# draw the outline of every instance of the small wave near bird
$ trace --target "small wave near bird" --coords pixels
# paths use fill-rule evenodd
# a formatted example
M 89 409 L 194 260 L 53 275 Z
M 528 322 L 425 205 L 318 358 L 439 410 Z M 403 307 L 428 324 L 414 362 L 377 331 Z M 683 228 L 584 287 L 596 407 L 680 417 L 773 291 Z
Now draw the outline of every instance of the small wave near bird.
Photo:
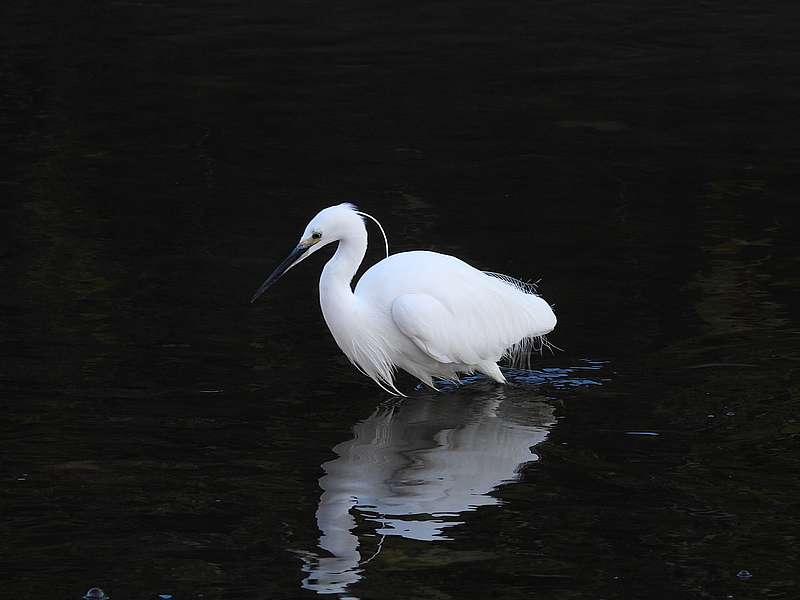
M 254 293 L 251 304 L 288 271 L 326 245 L 338 242 L 337 250 L 323 268 L 319 283 L 320 302 L 325 321 L 340 349 L 357 368 L 389 393 L 403 396 L 394 383 L 397 370 L 401 368 L 435 390 L 434 379 L 458 380 L 459 374 L 481 373 L 500 383 L 507 382 L 497 363 L 505 357 L 515 362 L 527 360 L 530 352 L 548 344 L 543 336 L 555 328 L 556 318 L 549 304 L 534 292 L 532 286 L 507 276 L 478 270 L 454 256 L 428 251 L 411 251 L 389 255 L 385 233 L 377 220 L 347 202 L 323 209 L 307 225 L 296 247 Z M 363 216 L 376 222 L 384 237 L 387 257 L 366 270 L 352 290 L 351 283 L 369 244 Z

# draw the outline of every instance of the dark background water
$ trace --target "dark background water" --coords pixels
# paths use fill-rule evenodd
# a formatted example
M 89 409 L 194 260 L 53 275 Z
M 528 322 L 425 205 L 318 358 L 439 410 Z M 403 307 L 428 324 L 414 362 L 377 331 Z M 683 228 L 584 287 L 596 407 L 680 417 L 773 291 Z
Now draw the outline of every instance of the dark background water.
M 796 8 L 739 2 L 424 2 L 78 2 L 9 2 L 0 7 L 0 409 L 0 597 L 77 598 L 95 584 L 115 598 L 313 598 L 320 592 L 363 598 L 798 598 L 799 466 L 798 402 L 800 239 L 791 211 L 797 201 L 800 62 Z M 563 350 L 535 359 L 533 375 L 511 374 L 516 384 L 503 389 L 479 380 L 438 395 L 418 391 L 398 406 L 351 367 L 332 341 L 319 312 L 316 281 L 323 259 L 309 260 L 253 307 L 249 295 L 290 249 L 309 218 L 321 207 L 350 200 L 384 221 L 393 251 L 428 248 L 458 255 L 478 267 L 537 281 L 561 320 L 550 340 Z M 431 490 L 436 481 L 470 482 L 476 487 L 444 517 L 406 507 L 407 532 L 387 530 L 384 504 Z M 318 545 L 336 518 L 348 520 L 337 543 L 358 545 L 356 560 L 339 564 L 339 584 L 321 581 L 325 563 L 345 556 Z M 457 442 L 442 464 L 433 459 L 450 433 Z M 422 526 L 435 528 L 428 540 L 410 530 Z M 380 244 L 373 243 L 367 262 L 380 259 Z

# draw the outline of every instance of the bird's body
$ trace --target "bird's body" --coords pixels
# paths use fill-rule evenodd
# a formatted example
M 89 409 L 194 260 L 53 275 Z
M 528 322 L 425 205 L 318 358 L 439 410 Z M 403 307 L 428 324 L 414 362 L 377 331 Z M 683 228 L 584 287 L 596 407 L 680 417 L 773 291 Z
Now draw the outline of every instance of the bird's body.
M 504 355 L 528 351 L 529 344 L 555 328 L 556 319 L 550 306 L 523 284 L 507 277 L 483 272 L 452 256 L 426 251 L 405 252 L 389 256 L 365 272 L 353 290 L 350 284 L 367 250 L 367 235 L 363 220 L 350 204 L 344 204 L 324 209 L 312 220 L 295 251 L 264 284 L 254 299 L 287 270 L 327 242 L 338 241 L 338 249 L 323 269 L 319 284 L 321 308 L 326 322 L 337 344 L 354 365 L 388 391 L 400 394 L 394 383 L 395 372 L 399 367 L 433 388 L 433 378 L 457 379 L 459 373 L 481 372 L 501 383 L 506 382 L 497 364 Z

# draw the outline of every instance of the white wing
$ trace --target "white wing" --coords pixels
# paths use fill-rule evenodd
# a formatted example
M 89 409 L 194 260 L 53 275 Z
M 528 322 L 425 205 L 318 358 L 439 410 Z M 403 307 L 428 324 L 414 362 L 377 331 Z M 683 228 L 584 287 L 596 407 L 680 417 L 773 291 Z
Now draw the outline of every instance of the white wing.
M 388 308 L 397 327 L 429 356 L 440 362 L 472 365 L 487 361 L 496 362 L 508 349 L 526 339 L 544 335 L 554 328 L 556 319 L 549 305 L 541 298 L 503 279 L 486 274 L 451 256 L 421 251 L 393 255 L 369 270 L 359 282 L 355 293 L 372 296 Z
M 458 326 L 449 310 L 435 298 L 426 294 L 406 294 L 396 298 L 391 307 L 392 318 L 400 330 L 413 341 L 415 345 L 429 356 L 442 363 L 451 363 L 474 364 L 482 360 L 471 347 L 464 347 L 454 343 L 454 333 Z

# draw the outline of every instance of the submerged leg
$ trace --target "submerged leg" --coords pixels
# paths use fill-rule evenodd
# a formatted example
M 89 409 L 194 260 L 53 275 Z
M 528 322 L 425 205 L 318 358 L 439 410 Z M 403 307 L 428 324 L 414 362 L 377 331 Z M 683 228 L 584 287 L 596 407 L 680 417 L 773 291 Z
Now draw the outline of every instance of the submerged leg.
M 476 370 L 486 375 L 498 383 L 505 384 L 507 382 L 500 369 L 496 363 L 486 361 L 488 362 L 481 363 L 476 366 Z

